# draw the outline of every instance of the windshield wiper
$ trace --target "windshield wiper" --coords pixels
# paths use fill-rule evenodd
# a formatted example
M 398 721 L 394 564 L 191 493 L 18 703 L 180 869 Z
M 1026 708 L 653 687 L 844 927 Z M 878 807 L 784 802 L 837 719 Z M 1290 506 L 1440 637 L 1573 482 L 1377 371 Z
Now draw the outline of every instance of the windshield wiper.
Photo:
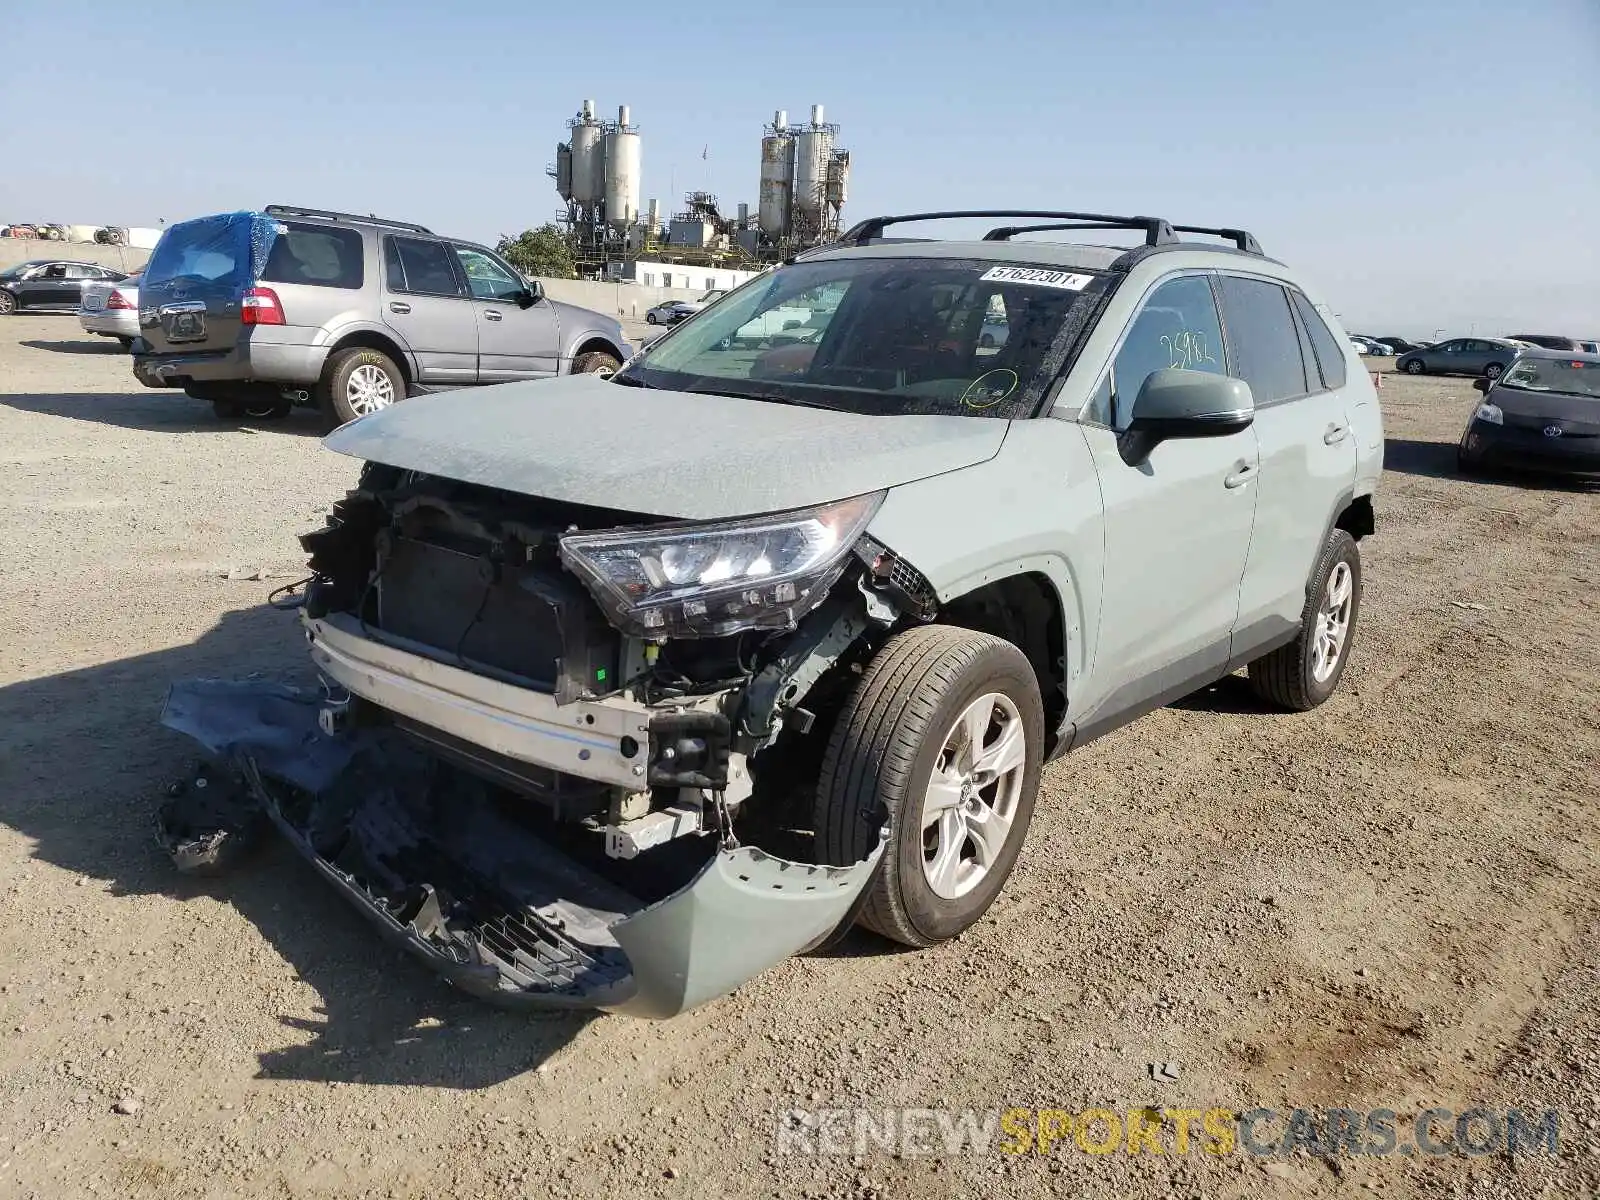
M 644 381 L 635 376 L 624 376 L 619 374 L 611 376 L 611 382 L 620 385 L 655 390 L 659 390 L 655 386 Z

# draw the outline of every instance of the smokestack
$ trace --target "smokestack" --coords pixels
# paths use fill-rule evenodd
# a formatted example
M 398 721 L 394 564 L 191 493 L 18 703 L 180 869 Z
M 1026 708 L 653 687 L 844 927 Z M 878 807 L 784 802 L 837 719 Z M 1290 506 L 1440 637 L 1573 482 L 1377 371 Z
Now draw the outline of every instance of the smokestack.
M 811 121 L 813 126 L 821 126 L 824 122 L 824 106 L 820 104 L 816 104 L 811 107 Z
M 785 110 L 776 110 L 774 118 L 774 126 L 777 131 L 781 132 L 787 128 L 787 114 Z
M 587 99 L 582 102 L 581 113 L 584 120 L 592 120 L 594 116 L 594 100 Z
M 629 118 L 630 114 L 628 105 L 620 105 L 618 111 L 618 122 L 620 126 L 626 126 L 630 123 Z

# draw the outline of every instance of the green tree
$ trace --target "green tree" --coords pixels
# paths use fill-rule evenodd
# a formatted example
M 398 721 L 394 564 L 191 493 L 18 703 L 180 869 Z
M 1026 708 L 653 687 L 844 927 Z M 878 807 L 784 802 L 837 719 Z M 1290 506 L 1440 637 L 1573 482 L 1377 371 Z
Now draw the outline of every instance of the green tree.
M 555 278 L 573 278 L 576 274 L 575 263 L 561 231 L 555 223 L 548 223 L 536 229 L 529 229 L 514 237 L 502 235 L 496 246 L 497 252 L 516 268 L 528 275 Z

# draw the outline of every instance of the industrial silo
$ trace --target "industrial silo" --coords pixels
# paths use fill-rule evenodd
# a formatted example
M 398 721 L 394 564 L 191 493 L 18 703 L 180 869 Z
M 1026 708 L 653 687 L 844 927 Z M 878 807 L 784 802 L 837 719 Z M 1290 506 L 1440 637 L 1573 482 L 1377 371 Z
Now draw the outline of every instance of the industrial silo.
M 604 142 L 606 219 L 614 228 L 625 228 L 638 220 L 642 188 L 641 173 L 641 140 L 636 128 L 629 123 L 629 108 L 620 105 L 617 126 L 606 133 Z
M 562 143 L 557 146 L 555 173 L 557 191 L 563 200 L 568 201 L 572 200 L 572 154 L 570 144 Z
M 810 126 L 799 133 L 795 140 L 793 187 L 793 206 L 797 217 L 804 217 L 807 224 L 814 227 L 820 223 L 826 199 L 828 166 L 832 153 L 834 131 L 823 123 L 823 105 L 812 105 Z
M 786 112 L 779 110 L 762 140 L 762 154 L 758 200 L 758 224 L 761 231 L 774 239 L 782 237 L 788 230 L 789 211 L 794 182 L 794 140 L 788 133 Z
M 605 149 L 603 144 L 601 123 L 594 117 L 594 104 L 592 100 L 584 100 L 580 115 L 571 122 L 570 153 L 571 199 L 581 206 L 588 207 L 598 203 L 604 198 L 605 176 Z
M 850 153 L 846 150 L 834 150 L 828 162 L 826 184 L 826 198 L 828 206 L 837 212 L 847 202 L 850 167 Z

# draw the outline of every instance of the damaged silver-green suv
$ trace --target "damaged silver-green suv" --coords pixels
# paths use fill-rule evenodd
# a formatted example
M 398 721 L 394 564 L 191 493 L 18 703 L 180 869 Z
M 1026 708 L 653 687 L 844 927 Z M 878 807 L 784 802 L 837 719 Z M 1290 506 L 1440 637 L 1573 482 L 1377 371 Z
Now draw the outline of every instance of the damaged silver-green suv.
M 786 956 L 822 945 L 856 922 L 913 947 L 955 938 L 996 901 L 1023 845 L 1046 760 L 1241 667 L 1260 696 L 1291 710 L 1326 701 L 1346 669 L 1363 585 L 1358 540 L 1370 532 L 1383 443 L 1377 397 L 1349 342 L 1315 294 L 1242 231 L 1073 213 L 964 213 L 876 219 L 719 299 L 605 379 L 582 376 L 413 400 L 345 425 L 326 444 L 365 463 L 359 484 L 303 542 L 311 561 L 301 614 L 321 691 L 211 682 L 175 686 L 163 719 L 213 752 L 212 786 L 168 804 L 162 828 L 181 863 L 211 867 L 272 823 L 385 932 L 468 991 L 507 1005 L 578 1005 L 664 1018 L 726 991 Z M 950 216 L 1019 219 L 970 241 L 885 239 L 890 224 Z M 1023 239 L 1022 234 L 1115 227 L 1144 235 L 1134 249 Z

